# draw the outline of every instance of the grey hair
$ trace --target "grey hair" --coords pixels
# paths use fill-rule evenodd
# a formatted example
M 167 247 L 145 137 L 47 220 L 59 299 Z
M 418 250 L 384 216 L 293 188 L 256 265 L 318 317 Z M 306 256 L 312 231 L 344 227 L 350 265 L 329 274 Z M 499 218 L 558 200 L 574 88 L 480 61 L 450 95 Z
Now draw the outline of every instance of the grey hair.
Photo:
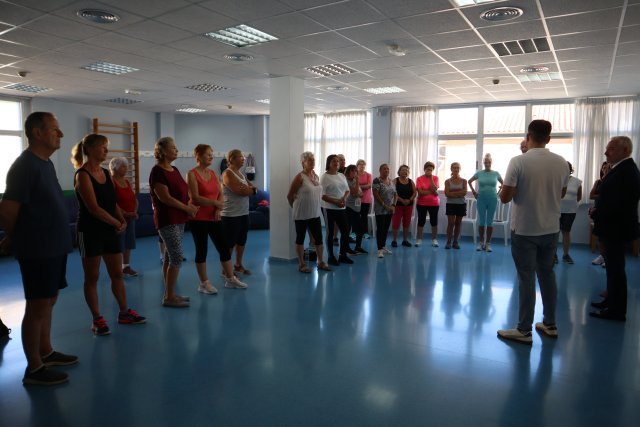
M 123 157 L 114 157 L 109 163 L 109 168 L 112 174 L 123 165 L 128 167 L 129 163 L 127 159 Z
M 164 160 L 165 154 L 165 150 L 167 149 L 168 145 L 172 143 L 175 144 L 174 138 L 170 137 L 161 137 L 156 143 L 154 149 L 154 155 L 155 159 L 160 161 Z
M 620 143 L 621 147 L 630 153 L 633 151 L 633 146 L 632 142 L 630 138 L 626 136 L 615 136 L 611 138 L 611 141 L 615 141 L 619 143 Z
M 308 159 L 312 157 L 314 157 L 315 159 L 314 153 L 307 151 L 305 152 L 304 152 L 300 155 L 300 159 L 301 163 L 303 163 Z
M 492 161 L 492 157 L 490 153 L 486 153 L 484 156 L 483 161 L 490 160 L 488 161 Z

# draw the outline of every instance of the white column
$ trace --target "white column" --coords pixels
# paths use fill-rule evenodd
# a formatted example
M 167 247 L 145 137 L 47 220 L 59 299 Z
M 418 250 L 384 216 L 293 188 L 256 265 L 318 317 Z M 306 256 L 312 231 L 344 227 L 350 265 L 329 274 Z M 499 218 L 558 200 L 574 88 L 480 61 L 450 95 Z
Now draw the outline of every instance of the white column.
M 288 260 L 296 258 L 294 242 L 295 238 L 295 230 L 291 210 L 286 199 L 292 177 L 301 170 L 300 155 L 304 150 L 304 80 L 288 77 L 271 78 L 270 85 L 270 107 L 268 160 L 269 170 L 270 212 L 270 257 Z

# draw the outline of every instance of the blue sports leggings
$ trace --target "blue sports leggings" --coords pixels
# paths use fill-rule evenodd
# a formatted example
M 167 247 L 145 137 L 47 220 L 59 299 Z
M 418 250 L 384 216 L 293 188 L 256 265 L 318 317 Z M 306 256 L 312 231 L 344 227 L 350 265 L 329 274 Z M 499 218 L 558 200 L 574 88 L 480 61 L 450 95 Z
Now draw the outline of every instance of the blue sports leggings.
M 497 206 L 497 195 L 489 195 L 487 196 L 479 194 L 477 198 L 478 226 L 483 227 L 483 226 L 490 227 L 493 225 L 493 221 L 495 213 Z

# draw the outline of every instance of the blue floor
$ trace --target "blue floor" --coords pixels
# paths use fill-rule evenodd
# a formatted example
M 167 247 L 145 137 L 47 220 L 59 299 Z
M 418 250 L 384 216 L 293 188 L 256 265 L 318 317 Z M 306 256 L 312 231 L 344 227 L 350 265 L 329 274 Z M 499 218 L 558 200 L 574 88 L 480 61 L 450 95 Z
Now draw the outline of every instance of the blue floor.
M 268 231 L 251 231 L 245 265 L 253 271 L 247 291 L 222 289 L 216 297 L 197 293 L 191 236 L 184 238 L 188 259 L 180 274 L 179 292 L 191 296 L 192 306 L 185 310 L 161 308 L 162 285 L 156 238 L 139 239 L 132 264 L 143 276 L 126 280 L 130 305 L 149 318 L 146 325 L 124 326 L 115 323 L 116 309 L 104 272 L 100 281 L 102 309 L 113 330 L 110 336 L 94 337 L 90 330 L 90 315 L 83 298 L 81 265 L 77 251 L 70 256 L 68 276 L 70 287 L 63 291 L 54 312 L 53 338 L 56 349 L 80 356 L 80 365 L 68 368 L 70 383 L 52 388 L 23 387 L 21 383 L 25 362 L 20 342 L 20 323 L 24 305 L 18 267 L 13 259 L 0 258 L 0 316 L 13 330 L 10 342 L 0 342 L 0 426 L 9 426 L 414 426 L 640 426 L 640 364 L 639 259 L 628 257 L 629 309 L 626 324 L 588 318 L 589 304 L 604 287 L 605 270 L 589 263 L 594 256 L 586 246 L 576 245 L 571 252 L 577 264 L 556 266 L 559 287 L 558 320 L 560 338 L 554 340 L 534 334 L 533 346 L 504 343 L 496 338 L 496 330 L 515 326 L 517 315 L 515 271 L 509 248 L 496 239 L 493 253 L 476 252 L 468 239 L 459 251 L 432 247 L 398 248 L 383 260 L 374 257 L 374 241 L 365 242 L 370 255 L 356 257 L 354 266 L 340 266 L 332 272 L 302 275 L 295 264 L 268 260 Z M 221 289 L 216 251 L 210 248 L 210 278 Z M 541 307 L 538 303 L 536 321 L 541 320 Z

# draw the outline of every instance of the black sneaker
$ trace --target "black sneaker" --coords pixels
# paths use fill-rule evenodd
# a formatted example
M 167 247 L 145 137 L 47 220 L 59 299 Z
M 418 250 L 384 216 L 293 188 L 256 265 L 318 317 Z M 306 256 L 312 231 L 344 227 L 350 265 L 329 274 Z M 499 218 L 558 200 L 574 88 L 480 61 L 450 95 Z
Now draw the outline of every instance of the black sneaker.
M 397 241 L 393 240 L 391 244 L 393 248 L 398 247 Z
M 352 264 L 355 262 L 349 258 L 349 257 L 345 255 L 341 255 L 339 258 L 339 262 L 341 263 L 348 264 Z
M 33 372 L 29 372 L 29 368 L 27 367 L 22 381 L 24 385 L 55 385 L 64 383 L 68 381 L 68 374 L 48 368 L 44 365 L 40 367 L 40 368 Z
M 74 355 L 69 355 L 65 354 L 55 351 L 47 356 L 42 358 L 43 363 L 48 367 L 51 366 L 67 366 L 75 364 L 78 362 L 78 357 Z
M 407 242 L 409 241 L 403 240 L 405 241 L 402 241 L 401 245 L 405 247 L 412 247 L 411 243 Z
M 357 255 L 358 253 L 358 252 L 349 248 L 346 251 L 347 254 L 352 255 Z
M 574 262 L 570 255 L 563 255 L 562 259 L 564 263 L 569 264 L 574 264 Z
M 338 266 L 340 265 L 337 259 L 333 256 L 328 258 L 328 264 L 334 266 Z
M 356 253 L 361 254 L 368 254 L 368 251 L 365 250 L 361 247 L 356 247 L 355 250 Z

